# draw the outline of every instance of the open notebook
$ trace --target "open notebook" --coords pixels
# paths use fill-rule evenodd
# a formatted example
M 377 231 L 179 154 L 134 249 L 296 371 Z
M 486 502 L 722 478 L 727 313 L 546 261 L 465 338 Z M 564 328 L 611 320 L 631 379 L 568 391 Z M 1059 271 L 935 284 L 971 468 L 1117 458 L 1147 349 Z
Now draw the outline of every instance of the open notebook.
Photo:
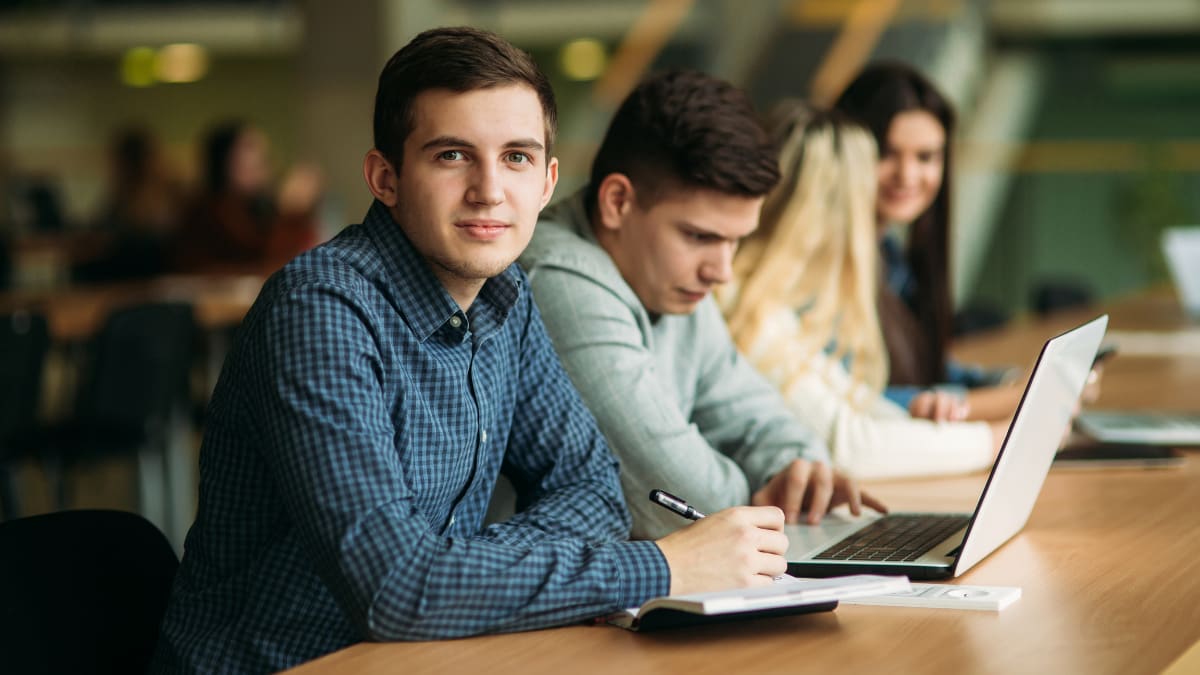
M 839 600 L 909 591 L 909 579 L 900 576 L 859 575 L 821 579 L 798 579 L 784 575 L 770 586 L 694 594 L 660 597 L 648 601 L 639 608 L 631 608 L 607 617 L 606 622 L 629 630 L 644 631 L 747 619 L 790 615 L 833 610 Z

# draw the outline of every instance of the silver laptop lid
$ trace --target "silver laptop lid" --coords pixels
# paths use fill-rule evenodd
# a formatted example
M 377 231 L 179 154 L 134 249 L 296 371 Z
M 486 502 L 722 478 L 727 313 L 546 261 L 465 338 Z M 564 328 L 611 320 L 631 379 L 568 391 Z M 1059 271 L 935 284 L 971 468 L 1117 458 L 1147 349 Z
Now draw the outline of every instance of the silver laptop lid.
M 1104 315 L 1046 342 L 1039 357 L 969 526 L 954 568 L 954 577 L 965 572 L 1017 533 L 1027 521 L 1076 406 L 1091 368 L 1091 364 L 1104 336 L 1109 316 Z
M 1200 319 L 1200 227 L 1179 227 L 1167 229 L 1163 232 L 1161 241 L 1164 257 L 1167 262 L 1179 300 L 1185 312 L 1193 319 Z

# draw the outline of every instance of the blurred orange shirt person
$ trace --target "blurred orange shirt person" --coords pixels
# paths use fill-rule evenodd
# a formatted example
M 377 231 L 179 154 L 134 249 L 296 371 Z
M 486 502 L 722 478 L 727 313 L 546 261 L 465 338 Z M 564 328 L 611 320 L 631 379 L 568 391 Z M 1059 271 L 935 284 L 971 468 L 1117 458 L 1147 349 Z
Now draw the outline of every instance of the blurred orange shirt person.
M 320 197 L 322 177 L 314 166 L 298 166 L 286 176 L 277 195 L 272 194 L 268 139 L 259 129 L 242 122 L 229 122 L 217 126 L 208 135 L 204 146 L 205 188 L 186 216 L 175 250 L 176 268 L 188 272 L 228 271 L 268 273 L 318 242 L 315 212 Z

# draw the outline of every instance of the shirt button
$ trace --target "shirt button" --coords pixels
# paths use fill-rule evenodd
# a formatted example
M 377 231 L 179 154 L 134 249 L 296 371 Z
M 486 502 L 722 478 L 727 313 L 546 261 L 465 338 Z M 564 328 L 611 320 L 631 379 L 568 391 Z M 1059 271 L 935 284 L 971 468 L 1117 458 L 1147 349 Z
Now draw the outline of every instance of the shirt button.
M 456 519 L 456 515 L 452 514 L 449 520 L 449 527 L 453 527 L 455 523 Z
M 484 444 L 486 444 L 487 440 L 487 431 L 485 430 L 481 430 L 480 435 L 480 442 Z
M 460 317 L 456 315 L 451 317 L 449 321 L 450 325 L 455 328 L 459 328 L 462 324 L 462 321 Z

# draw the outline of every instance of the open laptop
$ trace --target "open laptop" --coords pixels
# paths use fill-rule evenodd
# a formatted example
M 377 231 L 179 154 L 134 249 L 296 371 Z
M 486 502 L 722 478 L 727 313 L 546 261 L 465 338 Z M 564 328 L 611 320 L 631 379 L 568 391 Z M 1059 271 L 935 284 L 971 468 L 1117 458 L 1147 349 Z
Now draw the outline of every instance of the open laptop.
M 1091 410 L 1079 415 L 1075 422 L 1077 429 L 1090 437 L 1102 442 L 1176 446 L 1200 446 L 1200 411 L 1188 412 Z M 1200 226 L 1170 228 L 1164 231 L 1161 240 L 1163 254 L 1168 266 L 1183 311 L 1192 321 L 1200 321 Z
M 1172 278 L 1175 289 L 1185 314 L 1194 321 L 1200 321 L 1200 226 L 1170 228 L 1164 231 L 1161 240 L 1162 251 Z
M 1076 420 L 1076 428 L 1090 437 L 1103 442 L 1175 446 L 1200 446 L 1200 413 L 1153 411 L 1113 411 L 1091 410 L 1080 414 Z
M 974 513 L 897 513 L 857 518 L 835 514 L 826 517 L 819 526 L 787 525 L 789 574 L 802 577 L 820 577 L 853 574 L 902 574 L 914 579 L 952 578 L 961 575 L 1017 533 L 1026 523 L 1074 411 L 1107 326 L 1107 314 L 1045 342 Z

